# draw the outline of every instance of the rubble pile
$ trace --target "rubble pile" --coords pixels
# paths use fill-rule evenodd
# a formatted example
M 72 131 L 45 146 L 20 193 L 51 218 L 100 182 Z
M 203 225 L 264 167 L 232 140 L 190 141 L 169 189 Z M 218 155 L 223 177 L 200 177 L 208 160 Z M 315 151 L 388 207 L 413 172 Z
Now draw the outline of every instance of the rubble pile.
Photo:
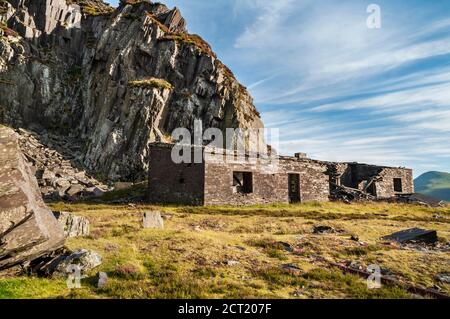
M 410 249 L 419 251 L 427 253 L 428 252 L 450 252 L 450 242 L 445 242 L 439 241 L 439 239 L 436 230 L 428 230 L 417 228 L 413 228 L 400 231 L 381 238 L 384 241 L 388 242 L 391 246 L 395 246 L 401 249 Z
M 445 202 L 432 197 L 421 194 L 416 193 L 408 194 L 395 194 L 395 196 L 387 198 L 379 198 L 367 192 L 367 188 L 362 190 L 340 185 L 332 184 L 333 187 L 331 191 L 330 199 L 336 201 L 342 201 L 348 203 L 354 202 L 369 201 L 384 201 L 392 203 L 398 203 L 419 205 L 429 207 L 444 207 L 447 205 Z
M 109 188 L 97 180 L 87 175 L 85 171 L 81 168 L 80 159 L 80 146 L 69 138 L 61 135 L 56 136 L 46 133 L 39 135 L 33 132 L 20 129 L 16 131 L 20 136 L 19 142 L 21 150 L 31 164 L 37 178 L 44 199 L 49 200 L 74 200 L 84 197 L 98 197 L 103 195 Z
M 415 204 L 428 207 L 445 207 L 446 205 L 447 204 L 443 201 L 426 195 L 415 193 L 417 194 L 401 194 L 397 195 L 394 199 L 395 202 L 400 203 Z
M 334 185 L 334 189 L 331 192 L 331 196 L 329 197 L 333 200 L 341 200 L 345 202 L 360 201 L 372 201 L 376 200 L 376 197 L 361 190 L 348 187 L 340 185 Z

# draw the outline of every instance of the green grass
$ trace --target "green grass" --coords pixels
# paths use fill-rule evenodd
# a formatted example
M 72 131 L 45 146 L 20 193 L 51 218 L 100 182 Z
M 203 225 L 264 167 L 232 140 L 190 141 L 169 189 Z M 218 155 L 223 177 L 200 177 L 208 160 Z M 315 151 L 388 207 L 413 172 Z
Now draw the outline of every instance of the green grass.
M 158 39 L 160 42 L 169 41 L 174 41 L 177 43 L 192 46 L 196 48 L 202 53 L 208 56 L 217 57 L 210 46 L 203 38 L 196 34 L 178 33 L 168 33 Z
M 57 297 L 67 292 L 67 286 L 65 280 L 54 280 L 37 278 L 27 277 L 25 277 L 0 279 L 0 299 L 20 299 Z
M 273 239 L 263 238 L 265 239 L 253 240 L 253 239 L 248 241 L 247 244 L 251 246 L 262 248 L 263 248 L 263 250 L 267 255 L 267 256 L 271 258 L 275 258 L 281 260 L 286 260 L 288 259 L 285 254 L 285 249 L 282 243 L 274 241 Z
M 70 4 L 74 3 L 79 5 L 80 6 L 83 13 L 87 15 L 96 16 L 107 15 L 111 14 L 114 10 L 114 8 L 113 8 L 107 4 L 101 1 L 81 0 L 66 0 L 67 3 Z
M 353 256 L 364 256 L 368 255 L 372 252 L 376 252 L 381 250 L 385 247 L 383 247 L 379 245 L 368 245 L 370 246 L 354 247 L 353 247 L 345 249 L 345 253 L 348 255 Z
M 302 276 L 307 282 L 307 287 L 325 286 L 337 291 L 339 297 L 339 294 L 345 295 L 347 298 L 358 299 L 404 299 L 411 298 L 411 295 L 406 292 L 403 288 L 396 286 L 384 286 L 380 289 L 367 289 L 367 285 L 364 280 L 353 275 L 347 274 L 343 274 L 340 270 L 334 269 L 315 269 Z

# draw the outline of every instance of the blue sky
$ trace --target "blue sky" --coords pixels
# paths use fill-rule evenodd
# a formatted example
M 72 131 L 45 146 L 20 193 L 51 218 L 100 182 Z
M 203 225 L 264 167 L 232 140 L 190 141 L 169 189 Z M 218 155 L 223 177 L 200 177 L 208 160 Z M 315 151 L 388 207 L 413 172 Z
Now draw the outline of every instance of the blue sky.
M 200 35 L 210 43 L 220 59 L 231 68 L 237 77 L 250 91 L 267 127 L 280 127 L 280 151 L 285 154 L 305 151 L 312 158 L 342 161 L 358 161 L 378 164 L 413 167 L 416 176 L 429 170 L 450 171 L 450 1 L 403 0 L 276 0 L 163 0 L 169 7 L 178 6 L 187 20 L 189 31 Z M 374 2 L 381 7 L 382 29 L 368 29 L 366 23 L 368 15 L 366 7 Z

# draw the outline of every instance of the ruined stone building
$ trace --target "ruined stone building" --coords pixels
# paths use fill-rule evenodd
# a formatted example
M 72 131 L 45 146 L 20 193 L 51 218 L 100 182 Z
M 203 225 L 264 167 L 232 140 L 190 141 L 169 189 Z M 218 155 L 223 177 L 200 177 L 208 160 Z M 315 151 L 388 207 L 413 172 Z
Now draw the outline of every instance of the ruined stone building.
M 273 170 L 272 164 L 255 154 L 238 155 L 233 153 L 234 161 L 225 161 L 224 156 L 229 155 L 230 151 L 205 148 L 201 148 L 204 160 L 200 163 L 186 163 L 176 164 L 171 157 L 173 144 L 167 144 L 157 143 L 150 146 L 149 178 L 149 198 L 151 202 L 202 205 L 240 205 L 278 203 L 289 203 L 313 201 L 329 201 L 334 190 L 342 187 L 366 194 L 374 199 L 382 199 L 394 197 L 400 194 L 410 194 L 414 192 L 412 169 L 379 166 L 355 163 L 339 163 L 320 161 L 307 158 L 305 154 L 299 152 L 295 157 L 278 156 L 275 164 L 278 169 Z
M 195 135 L 195 123 L 201 120 L 203 132 L 213 127 L 223 132 L 230 128 L 243 130 L 263 129 L 264 125 L 248 91 L 219 59 L 207 42 L 197 35 L 188 33 L 186 22 L 177 8 L 171 9 L 161 3 L 149 1 L 124 1 L 115 9 L 99 0 L 0 0 L 0 75 L 0 124 L 37 133 L 35 146 L 42 144 L 45 156 L 53 156 L 44 149 L 58 145 L 58 153 L 67 157 L 50 171 L 37 170 L 45 194 L 62 198 L 83 192 L 99 184 L 87 181 L 79 168 L 106 181 L 142 181 L 150 174 L 150 197 L 152 201 L 206 205 L 217 204 L 244 204 L 328 200 L 335 191 L 345 187 L 378 198 L 413 192 L 411 170 L 364 165 L 316 161 L 299 154 L 295 157 L 277 157 L 277 170 L 273 171 L 270 163 L 256 154 L 236 157 L 234 162 L 216 160 L 222 151 L 201 150 L 208 158 L 200 164 L 175 164 L 170 157 L 172 144 L 153 144 L 149 153 L 148 145 L 157 141 L 170 142 L 170 133 L 179 128 L 185 128 Z M 63 166 L 71 167 L 73 161 L 75 166 L 65 171 L 78 173 L 66 180 L 56 171 Z M 51 184 L 55 174 L 61 181 Z M 33 140 L 28 136 L 22 145 Z M 255 159 L 253 164 L 246 159 Z

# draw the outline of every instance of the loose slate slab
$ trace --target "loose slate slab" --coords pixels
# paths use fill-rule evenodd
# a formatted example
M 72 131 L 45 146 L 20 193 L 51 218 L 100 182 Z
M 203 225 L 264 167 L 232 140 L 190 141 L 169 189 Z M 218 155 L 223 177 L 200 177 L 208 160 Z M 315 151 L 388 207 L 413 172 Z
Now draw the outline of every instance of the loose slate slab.
M 54 254 L 54 256 L 47 256 L 33 261 L 30 265 L 31 272 L 42 276 L 55 277 L 64 277 L 73 272 L 75 266 L 79 270 L 81 275 L 85 275 L 89 271 L 97 267 L 102 264 L 102 256 L 95 252 L 85 249 L 81 249 L 76 251 L 61 251 Z
M 62 212 L 53 212 L 54 215 L 59 222 L 63 227 L 65 236 L 66 238 L 81 237 L 88 236 L 90 232 L 90 223 L 88 219 L 84 217 L 77 216 L 69 212 L 65 212 L 61 211 Z
M 336 231 L 333 227 L 327 226 L 314 226 L 313 231 L 314 234 L 328 234 L 335 233 Z
M 302 269 L 297 266 L 294 264 L 285 264 L 281 265 L 282 272 L 283 271 L 289 274 L 296 276 L 298 276 L 302 274 Z
M 14 131 L 0 124 L 0 270 L 8 268 L 34 259 L 62 247 L 64 243 L 64 233 L 61 226 L 43 202 L 37 181 L 19 148 L 18 137 Z
M 99 272 L 98 274 L 97 272 L 97 277 L 98 281 L 97 284 L 97 288 L 101 289 L 105 287 L 108 281 L 108 277 L 106 273 L 104 272 Z
M 415 228 L 410 229 L 394 233 L 388 236 L 382 237 L 383 240 L 390 241 L 395 241 L 401 243 L 416 242 L 420 242 L 429 244 L 433 244 L 438 241 L 437 232 L 434 230 L 427 230 Z
M 150 212 L 144 212 L 143 217 L 143 227 L 146 229 L 163 229 L 164 227 L 164 222 L 160 212 L 154 211 Z

